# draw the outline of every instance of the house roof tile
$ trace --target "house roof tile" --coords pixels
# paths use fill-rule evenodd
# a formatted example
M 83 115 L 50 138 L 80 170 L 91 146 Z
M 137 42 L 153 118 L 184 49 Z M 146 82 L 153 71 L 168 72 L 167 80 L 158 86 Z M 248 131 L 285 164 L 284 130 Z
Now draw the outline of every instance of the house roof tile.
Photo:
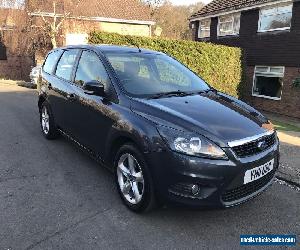
M 148 21 L 153 21 L 151 17 L 151 12 L 150 8 L 146 4 L 142 4 L 141 1 L 137 0 L 91 0 L 87 1 L 80 1 L 78 5 L 74 4 L 74 1 L 67 1 L 61 2 L 61 4 L 57 6 L 57 13 L 62 14 L 70 12 L 72 16 L 98 17 L 102 17 L 109 18 L 129 20 Z M 42 12 L 53 13 L 53 7 L 51 2 L 48 2 L 48 4 L 43 4 L 40 9 L 32 7 L 32 12 Z
M 112 18 L 131 20 L 135 20 L 152 21 L 150 8 L 144 4 L 143 4 L 138 0 L 103 0 L 101 1 L 94 1 L 90 7 L 85 9 L 83 13 L 87 16 L 96 16 Z M 86 4 L 84 0 L 83 5 Z
M 279 0 L 213 0 L 212 2 L 205 6 L 199 11 L 191 16 L 191 18 L 199 17 L 203 17 L 220 13 L 222 12 L 236 10 L 248 7 L 250 7 L 258 5 L 269 2 L 275 2 Z

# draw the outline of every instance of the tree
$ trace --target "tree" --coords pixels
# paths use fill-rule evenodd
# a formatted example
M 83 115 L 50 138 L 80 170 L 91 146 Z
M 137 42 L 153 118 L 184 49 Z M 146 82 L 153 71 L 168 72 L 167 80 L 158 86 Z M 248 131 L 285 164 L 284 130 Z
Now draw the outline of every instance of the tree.
M 156 24 L 162 28 L 162 36 L 167 38 L 178 39 L 191 39 L 191 32 L 189 28 L 189 18 L 192 14 L 201 9 L 205 5 L 201 2 L 187 6 L 185 5 L 180 5 L 178 6 L 174 5 L 169 1 L 164 1 L 164 3 L 159 6 L 153 16 L 156 22 Z
M 200 1 L 194 4 L 193 4 L 187 6 L 190 13 L 190 15 L 194 14 L 204 7 L 206 5 L 202 2 Z
M 28 12 L 28 17 L 31 21 L 31 26 L 38 32 L 39 30 L 47 34 L 50 39 L 53 48 L 57 48 L 57 40 L 60 33 L 63 27 L 64 22 L 68 18 L 79 14 L 78 7 L 84 0 L 49 0 L 45 1 L 37 0 L 27 0 L 25 3 L 25 7 L 27 14 Z M 42 23 L 38 20 L 32 21 L 41 17 Z
M 163 4 L 164 4 L 166 0 L 141 0 L 143 1 L 141 2 L 146 4 L 150 7 L 151 11 L 151 16 L 154 16 L 159 7 Z
M 20 6 L 21 6 L 21 5 L 20 1 L 14 0 L 0 0 L 0 8 L 16 8 Z
M 0 29 L 2 41 L 5 45 L 9 47 L 10 53 L 18 55 L 22 53 L 27 53 L 28 49 L 28 40 L 29 36 L 27 36 L 25 31 L 27 22 L 27 16 L 25 12 L 20 8 L 18 0 L 0 0 Z
M 165 2 L 165 0 L 143 0 L 141 1 L 149 5 L 150 6 L 159 6 Z
M 60 45 L 64 27 L 67 19 L 75 16 L 79 16 L 81 12 L 79 6 L 82 0 L 27 0 L 23 1 L 19 0 L 0 0 L 0 31 L 2 43 L 9 48 L 9 53 L 16 55 L 29 56 L 35 60 L 38 58 L 43 58 L 48 51 Z M 1 29 L 2 24 L 10 27 L 9 28 Z

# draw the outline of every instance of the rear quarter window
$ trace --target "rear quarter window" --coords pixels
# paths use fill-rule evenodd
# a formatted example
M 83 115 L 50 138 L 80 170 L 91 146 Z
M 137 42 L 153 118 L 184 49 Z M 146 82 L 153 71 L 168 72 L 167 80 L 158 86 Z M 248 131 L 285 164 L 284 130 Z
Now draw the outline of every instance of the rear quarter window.
M 61 51 L 55 51 L 51 53 L 50 53 L 46 59 L 46 60 L 43 67 L 43 71 L 49 74 L 52 74 L 57 61 L 58 61 L 59 57 L 60 57 Z

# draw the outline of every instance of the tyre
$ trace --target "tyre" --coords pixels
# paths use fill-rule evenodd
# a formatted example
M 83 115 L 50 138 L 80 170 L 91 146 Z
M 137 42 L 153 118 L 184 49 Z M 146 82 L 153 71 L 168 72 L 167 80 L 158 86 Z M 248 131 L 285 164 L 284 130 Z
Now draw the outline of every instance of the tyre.
M 49 104 L 45 101 L 42 105 L 40 111 L 40 121 L 41 129 L 43 134 L 46 139 L 51 140 L 56 139 L 59 135 L 59 133 L 57 129 L 55 124 L 53 115 Z
M 131 210 L 138 213 L 147 212 L 153 209 L 156 205 L 153 182 L 147 165 L 142 154 L 133 144 L 124 144 L 119 150 L 116 155 L 114 163 L 115 171 L 115 178 L 118 190 L 122 200 L 125 205 Z

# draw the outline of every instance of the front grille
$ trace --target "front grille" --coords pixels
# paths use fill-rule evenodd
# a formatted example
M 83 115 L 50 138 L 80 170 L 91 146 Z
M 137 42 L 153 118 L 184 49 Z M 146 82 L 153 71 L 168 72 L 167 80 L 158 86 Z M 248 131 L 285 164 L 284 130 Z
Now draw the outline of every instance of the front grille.
M 241 199 L 250 195 L 259 190 L 269 183 L 273 178 L 275 174 L 275 170 L 272 171 L 265 176 L 255 181 L 239 187 L 229 190 L 225 191 L 222 195 L 222 200 L 225 202 L 232 202 Z
M 259 153 L 268 149 L 274 145 L 276 141 L 276 133 L 274 133 L 271 135 L 266 136 L 254 141 L 238 146 L 236 146 L 232 148 L 236 155 L 241 158 L 254 155 Z M 265 143 L 263 149 L 259 148 L 259 143 L 264 141 Z

